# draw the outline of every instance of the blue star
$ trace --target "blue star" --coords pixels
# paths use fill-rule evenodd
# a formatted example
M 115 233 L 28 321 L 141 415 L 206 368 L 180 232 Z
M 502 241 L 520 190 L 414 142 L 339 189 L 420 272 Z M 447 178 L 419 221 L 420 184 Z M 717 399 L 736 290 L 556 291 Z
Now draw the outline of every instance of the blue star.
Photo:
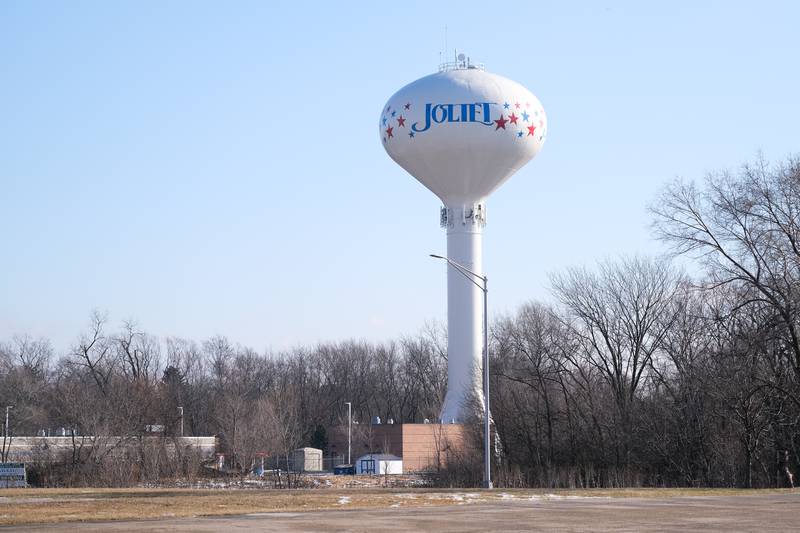
M 529 114 L 528 116 L 527 112 L 523 111 L 522 114 L 523 121 L 527 122 L 529 118 Z
M 409 132 L 408 135 L 410 138 L 414 138 L 415 135 L 413 131 L 411 132 Z
M 519 138 L 523 137 L 523 133 L 524 132 L 520 131 L 517 133 L 517 137 Z
M 504 109 L 508 109 L 510 107 L 509 103 L 505 102 L 507 103 L 504 103 Z
M 382 119 L 383 125 L 385 125 L 387 124 L 387 119 L 385 117 Z
M 391 116 L 394 117 L 395 117 L 396 113 L 396 111 L 392 111 Z

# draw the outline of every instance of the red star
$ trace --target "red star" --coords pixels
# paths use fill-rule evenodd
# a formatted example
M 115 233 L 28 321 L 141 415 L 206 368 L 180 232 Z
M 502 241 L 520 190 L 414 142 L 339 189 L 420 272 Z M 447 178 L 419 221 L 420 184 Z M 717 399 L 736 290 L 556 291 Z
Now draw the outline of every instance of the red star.
M 536 126 L 529 126 L 528 128 L 527 126 L 528 132 L 528 136 L 530 136 L 534 135 L 534 132 L 536 128 Z
M 497 123 L 496 130 L 496 131 L 501 128 L 505 129 L 505 125 L 508 120 L 503 117 L 502 113 L 500 119 L 493 121 Z
M 397 117 L 398 126 L 400 127 L 404 127 L 404 124 L 406 119 L 401 115 L 398 119 Z
M 513 113 L 509 116 L 509 121 L 513 124 L 517 124 L 518 117 Z
M 388 138 L 392 138 L 393 136 L 392 132 L 393 128 L 392 127 L 388 127 L 386 131 L 387 137 Z M 531 129 L 530 127 L 529 130 Z
M 404 106 L 404 109 L 409 110 L 411 106 L 411 104 L 410 103 L 406 103 Z
M 515 108 L 518 109 L 522 106 L 517 102 L 516 104 L 515 102 Z
M 526 102 L 526 108 L 529 108 L 530 107 L 530 103 L 528 102 Z

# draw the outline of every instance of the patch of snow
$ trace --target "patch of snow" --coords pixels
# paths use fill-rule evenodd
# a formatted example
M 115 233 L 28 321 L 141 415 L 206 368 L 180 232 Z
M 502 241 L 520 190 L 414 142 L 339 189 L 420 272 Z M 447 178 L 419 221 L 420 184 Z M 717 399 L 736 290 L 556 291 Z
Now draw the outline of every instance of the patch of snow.
M 350 497 L 346 496 L 343 496 L 339 498 L 338 503 L 340 505 L 345 505 L 350 503 L 351 501 Z

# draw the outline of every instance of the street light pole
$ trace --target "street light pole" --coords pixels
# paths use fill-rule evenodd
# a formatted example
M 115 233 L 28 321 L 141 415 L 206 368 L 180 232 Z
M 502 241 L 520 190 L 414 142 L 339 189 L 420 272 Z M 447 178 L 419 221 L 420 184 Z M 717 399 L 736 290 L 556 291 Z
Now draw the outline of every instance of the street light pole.
M 5 430 L 4 434 L 5 438 L 8 438 L 10 433 L 9 430 L 9 411 L 14 407 L 12 406 L 6 406 L 5 425 Z
M 180 405 L 178 408 L 180 415 L 180 436 L 183 437 L 184 435 L 184 408 Z
M 352 417 L 351 402 L 345 402 L 348 407 L 348 459 L 347 464 L 352 466 L 351 459 L 351 435 Z
M 484 418 L 484 474 L 485 478 L 484 483 L 484 488 L 488 489 L 492 489 L 490 451 L 491 450 L 490 435 L 490 426 L 489 395 L 489 361 L 488 338 L 488 277 L 484 275 L 482 279 L 484 287 L 483 291 L 484 299 L 483 313 L 484 337 L 484 374 L 484 407 L 485 411 Z
M 491 480 L 490 427 L 489 372 L 488 327 L 488 277 L 474 272 L 462 265 L 444 256 L 433 254 L 429 254 L 431 257 L 444 260 L 475 285 L 483 292 L 483 379 L 484 401 L 484 488 L 493 489 L 493 484 Z M 482 280 L 482 284 L 476 283 L 476 279 Z

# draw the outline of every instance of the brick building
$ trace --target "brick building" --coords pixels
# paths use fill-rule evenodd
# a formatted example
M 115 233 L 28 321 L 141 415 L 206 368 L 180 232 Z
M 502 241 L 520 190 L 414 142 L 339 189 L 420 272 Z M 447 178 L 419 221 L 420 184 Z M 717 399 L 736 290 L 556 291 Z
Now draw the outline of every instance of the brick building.
M 447 464 L 448 458 L 464 451 L 467 441 L 467 428 L 460 424 L 428 424 L 408 423 L 404 424 L 356 424 L 352 426 L 351 457 L 353 461 L 359 456 L 369 453 L 382 453 L 395 455 L 403 459 L 403 472 L 434 470 Z M 329 452 L 334 455 L 347 457 L 347 426 L 337 426 L 329 430 Z

